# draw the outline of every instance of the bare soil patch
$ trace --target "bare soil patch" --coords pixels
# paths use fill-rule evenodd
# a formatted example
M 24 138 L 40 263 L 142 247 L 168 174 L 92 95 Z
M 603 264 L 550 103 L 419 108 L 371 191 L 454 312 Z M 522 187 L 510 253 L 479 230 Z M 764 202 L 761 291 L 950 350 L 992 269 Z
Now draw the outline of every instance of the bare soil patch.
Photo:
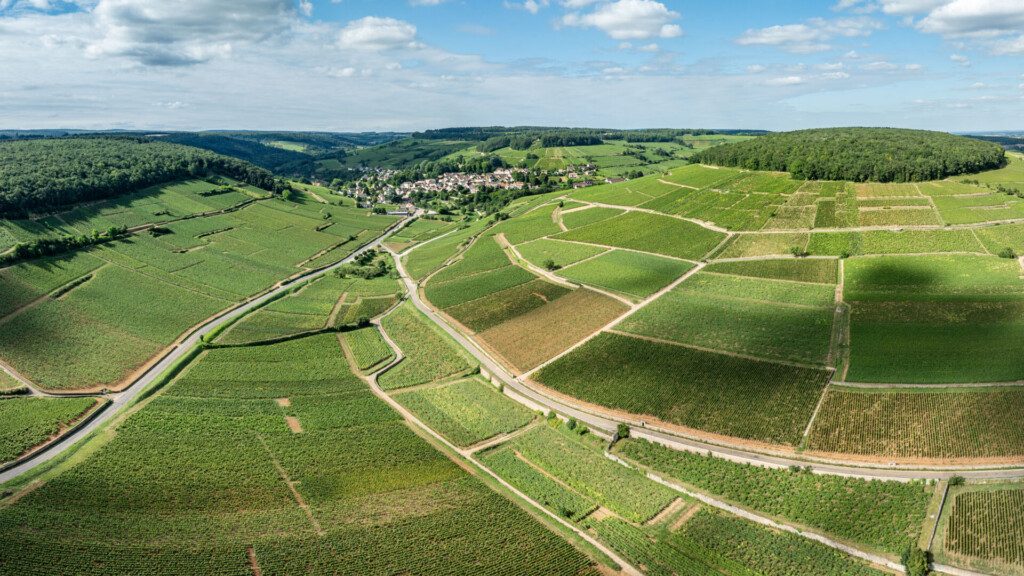
M 290 430 L 294 433 L 298 434 L 304 432 L 300 422 L 297 418 L 290 416 L 286 416 L 285 419 L 288 426 Z
M 291 402 L 289 398 L 279 398 L 274 400 L 279 407 L 289 407 L 291 406 Z

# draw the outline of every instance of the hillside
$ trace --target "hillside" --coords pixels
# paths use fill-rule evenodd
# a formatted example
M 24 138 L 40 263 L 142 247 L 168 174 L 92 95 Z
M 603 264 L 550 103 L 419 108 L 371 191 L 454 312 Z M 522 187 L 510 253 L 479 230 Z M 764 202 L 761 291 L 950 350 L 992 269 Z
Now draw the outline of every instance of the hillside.
M 199 149 L 173 144 L 126 138 L 71 138 L 6 142 L 0 145 L 0 217 L 10 217 L 47 211 L 85 201 L 117 197 L 145 187 L 174 180 L 218 173 L 267 190 L 275 189 L 275 180 L 271 173 L 246 162 Z
M 778 133 L 703 151 L 693 157 L 700 163 L 760 170 L 791 172 L 794 178 L 803 179 L 893 182 L 909 182 L 941 179 L 954 175 L 979 172 L 1002 167 L 1007 162 L 1002 148 L 995 144 L 939 132 L 886 128 L 827 128 Z

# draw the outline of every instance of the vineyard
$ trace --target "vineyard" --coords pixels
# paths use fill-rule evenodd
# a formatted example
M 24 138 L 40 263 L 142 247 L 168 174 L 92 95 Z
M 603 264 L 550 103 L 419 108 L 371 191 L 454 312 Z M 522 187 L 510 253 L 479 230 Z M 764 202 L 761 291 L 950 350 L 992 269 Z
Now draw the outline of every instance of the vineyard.
M 393 352 L 384 340 L 379 331 L 374 326 L 343 333 L 342 337 L 352 355 L 357 369 L 363 372 L 369 372 L 372 368 L 380 366 L 394 357 Z
M 896 555 L 918 539 L 930 496 L 929 490 L 919 484 L 873 481 L 737 464 L 723 459 L 687 452 L 682 452 L 640 440 L 629 440 L 617 444 L 615 453 L 652 470 L 661 476 L 760 512 L 779 517 L 837 537 Z
M 1016 574 L 1024 571 L 1024 492 L 1018 485 L 997 485 L 970 490 L 958 490 L 951 495 L 952 501 L 948 514 L 944 545 L 944 552 L 969 561 L 982 561 L 982 566 L 991 566 L 991 569 Z
M 59 398 L 10 397 L 12 398 L 0 398 L 0 464 L 14 460 L 31 449 L 44 443 L 97 407 L 99 403 L 95 398 Z
M 902 389 L 874 392 L 833 387 L 827 392 L 808 438 L 807 448 L 821 452 L 861 454 L 889 458 L 961 459 L 965 458 L 1018 457 L 1024 453 L 1024 436 L 1015 418 L 1024 408 L 1024 391 L 1014 387 L 949 389 L 926 391 Z
M 465 447 L 519 429 L 533 420 L 534 414 L 521 405 L 505 397 L 493 386 L 475 378 L 395 394 L 394 398 L 414 413 L 429 426 L 447 438 L 455 445 Z
M 695 260 L 702 258 L 726 237 L 722 234 L 685 221 L 669 217 L 638 212 L 631 212 L 593 224 L 555 235 L 554 238 L 600 245 L 631 249 L 684 259 Z
M 117 434 L 84 461 L 64 471 L 27 496 L 0 509 L 0 572 L 15 574 L 73 573 L 78 574 L 235 574 L 252 569 L 275 574 L 314 570 L 343 574 L 435 573 L 442 567 L 447 574 L 515 574 L 536 570 L 569 576 L 580 573 L 591 561 L 503 497 L 489 490 L 407 428 L 398 415 L 370 393 L 365 384 L 349 372 L 334 334 L 267 346 L 207 351 L 182 377 L 118 427 Z M 285 423 L 291 418 L 302 431 Z
M 470 371 L 472 367 L 469 355 L 458 347 L 436 326 L 419 313 L 412 305 L 407 303 L 383 318 L 381 324 L 386 333 L 394 340 L 406 356 L 405 360 L 382 375 L 379 380 L 382 388 L 389 390 L 438 381 L 447 377 Z
M 705 431 L 762 441 L 797 445 L 831 373 L 825 371 L 750 360 L 649 341 L 617 334 L 603 334 L 544 368 L 534 376 L 537 381 L 557 391 L 592 403 Z
M 689 262 L 622 250 L 613 250 L 604 254 L 558 271 L 558 275 L 570 280 L 620 293 L 638 300 L 647 297 L 668 285 L 693 267 Z

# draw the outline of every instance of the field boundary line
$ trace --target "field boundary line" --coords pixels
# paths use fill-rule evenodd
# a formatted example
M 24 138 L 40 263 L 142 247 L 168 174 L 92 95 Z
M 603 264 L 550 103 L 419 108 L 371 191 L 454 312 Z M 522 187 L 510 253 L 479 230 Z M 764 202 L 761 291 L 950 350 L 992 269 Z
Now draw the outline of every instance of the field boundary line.
M 941 484 L 943 488 L 943 494 L 940 501 L 939 506 L 936 512 L 935 521 L 933 525 L 926 549 L 930 552 L 933 546 L 935 537 L 937 533 L 939 525 L 942 519 L 942 514 L 945 503 L 949 494 L 949 482 L 944 480 Z
M 481 441 L 465 448 L 465 450 L 473 454 L 482 452 L 510 441 L 529 432 L 537 427 L 542 423 L 541 419 L 535 418 L 526 425 L 509 433 L 501 434 L 495 436 Z
M 549 236 L 541 238 L 550 240 L 594 247 L 603 248 L 606 250 L 618 250 L 637 253 L 657 257 L 685 262 L 693 264 L 699 263 L 700 261 L 646 251 L 630 248 L 589 242 L 585 242 L 563 238 L 559 238 Z
M 829 381 L 823 389 L 821 395 L 813 413 L 807 425 L 803 434 L 800 446 L 805 447 L 811 430 L 817 416 L 818 415 L 828 393 L 831 384 Z
M 819 543 L 875 565 L 882 566 L 902 573 L 904 566 L 886 557 L 865 551 L 850 545 L 844 544 L 813 531 L 805 530 L 796 527 L 727 503 L 702 493 L 684 488 L 652 472 L 640 470 L 649 479 L 684 495 L 743 519 L 763 525 L 773 529 L 791 533 Z M 627 468 L 637 470 L 633 466 L 624 460 L 610 453 L 605 452 L 606 458 Z
M 291 492 L 298 506 L 302 509 L 318 536 L 322 537 L 326 535 L 326 532 L 314 515 L 312 510 L 296 487 L 296 482 L 291 479 L 287 471 L 277 458 L 261 434 L 255 433 L 256 437 L 265 450 L 280 478 L 284 482 Z
M 694 224 L 709 230 L 726 234 L 730 234 L 729 230 L 706 221 L 657 211 L 652 209 L 644 208 L 637 206 L 625 206 L 615 205 L 598 202 L 592 202 L 593 205 L 597 207 L 621 209 L 630 212 L 639 212 L 676 219 Z

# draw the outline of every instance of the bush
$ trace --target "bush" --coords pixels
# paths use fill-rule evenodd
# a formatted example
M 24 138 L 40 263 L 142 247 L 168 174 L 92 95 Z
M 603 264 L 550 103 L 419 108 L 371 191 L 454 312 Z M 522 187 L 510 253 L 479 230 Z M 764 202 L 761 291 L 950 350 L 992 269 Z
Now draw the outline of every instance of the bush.
M 558 270 L 561 266 L 557 265 L 553 259 L 548 259 L 544 261 L 544 266 L 546 270 L 553 271 Z
M 998 255 L 1001 258 L 1012 259 L 1016 259 L 1018 256 L 1014 249 L 1010 247 L 1006 247 L 999 252 Z
M 951 477 L 948 482 L 948 485 L 951 487 L 964 485 L 966 483 L 966 479 L 962 476 L 957 475 Z
M 901 557 L 907 576 L 925 576 L 930 573 L 930 561 L 928 552 L 916 547 L 912 547 L 905 550 Z
M 619 439 L 624 439 L 630 437 L 630 427 L 623 423 L 619 423 L 617 429 L 617 435 Z
M 567 428 L 570 430 L 575 430 L 578 424 L 577 420 L 574 418 L 570 418 L 567 423 Z

